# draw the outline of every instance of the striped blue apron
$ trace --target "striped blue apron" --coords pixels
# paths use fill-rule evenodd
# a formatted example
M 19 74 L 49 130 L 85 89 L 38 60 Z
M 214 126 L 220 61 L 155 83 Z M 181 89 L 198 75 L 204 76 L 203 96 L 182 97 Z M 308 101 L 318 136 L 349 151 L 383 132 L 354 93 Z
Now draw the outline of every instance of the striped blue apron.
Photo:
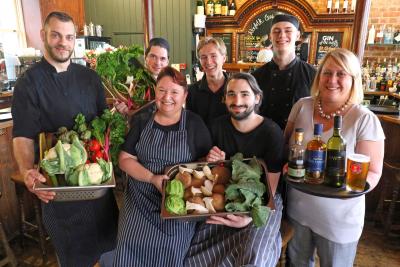
M 172 220 L 164 220 L 160 218 L 161 195 L 154 185 L 129 178 L 127 186 L 124 205 L 120 219 L 116 255 L 114 262 L 114 266 L 122 267 L 149 266 L 155 267 L 160 266 L 164 267 L 169 266 L 178 267 L 183 265 L 184 258 L 189 247 L 191 239 L 194 233 L 195 224 Z M 142 132 L 136 145 L 137 157 L 140 163 L 155 174 L 161 174 L 166 166 L 193 161 L 187 141 L 186 120 L 186 112 L 183 108 L 178 131 L 163 131 L 153 127 L 154 115 L 149 121 Z
M 192 267 L 237 267 L 242 266 L 251 267 L 255 266 L 260 267 L 275 267 L 279 259 L 281 250 L 281 236 L 279 232 L 282 214 L 282 200 L 279 194 L 276 194 L 274 199 L 275 203 L 275 211 L 271 212 L 266 225 L 257 229 L 251 224 L 244 228 L 240 229 L 219 225 L 200 223 L 197 228 L 185 261 L 185 266 Z

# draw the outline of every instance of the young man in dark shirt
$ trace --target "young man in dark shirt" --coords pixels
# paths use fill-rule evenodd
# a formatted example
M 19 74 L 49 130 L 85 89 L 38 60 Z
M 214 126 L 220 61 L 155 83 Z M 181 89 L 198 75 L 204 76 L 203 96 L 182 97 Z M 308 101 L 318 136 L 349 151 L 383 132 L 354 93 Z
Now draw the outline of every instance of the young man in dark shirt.
M 283 130 L 286 125 L 288 116 L 293 105 L 299 99 L 310 95 L 310 88 L 314 78 L 316 71 L 313 66 L 303 61 L 296 57 L 296 41 L 300 38 L 299 23 L 296 17 L 290 15 L 280 14 L 274 17 L 271 28 L 270 37 L 274 54 L 273 59 L 255 71 L 253 74 L 264 94 L 264 100 L 260 110 L 260 114 L 274 120 Z
M 228 76 L 222 69 L 226 59 L 226 47 L 221 38 L 206 37 L 199 42 L 197 49 L 198 55 L 204 74 L 203 78 L 189 87 L 189 92 L 186 103 L 186 108 L 198 114 L 204 121 L 208 127 L 209 127 L 213 119 L 224 114 L 228 114 L 223 100 L 224 92 Z
M 262 100 L 262 92 L 258 86 L 256 80 L 248 73 L 236 73 L 229 79 L 225 93 L 225 103 L 229 114 L 217 118 L 211 125 L 211 133 L 214 146 L 207 156 L 207 160 L 211 162 L 228 159 L 237 152 L 243 153 L 244 157 L 257 157 L 265 160 L 268 170 L 268 178 L 274 198 L 276 210 L 271 213 L 266 226 L 256 228 L 251 224 L 251 218 L 247 216 L 227 215 L 226 217 L 212 216 L 207 220 L 207 224 L 202 224 L 198 227 L 194 236 L 184 266 L 196 266 L 197 262 L 204 266 L 275 266 L 280 256 L 281 238 L 279 230 L 282 213 L 282 199 L 276 191 L 282 165 L 282 153 L 284 142 L 282 131 L 276 123 L 269 119 L 256 114 Z

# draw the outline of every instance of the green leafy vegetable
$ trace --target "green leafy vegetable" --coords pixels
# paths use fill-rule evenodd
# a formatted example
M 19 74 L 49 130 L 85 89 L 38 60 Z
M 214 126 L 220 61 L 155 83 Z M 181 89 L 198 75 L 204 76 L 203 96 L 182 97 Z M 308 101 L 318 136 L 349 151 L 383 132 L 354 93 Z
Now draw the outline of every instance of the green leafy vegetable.
M 167 181 L 166 190 L 167 195 L 171 196 L 175 196 L 181 198 L 183 198 L 184 194 L 184 187 L 183 183 L 180 180 L 174 179 L 173 180 Z
M 250 213 L 253 220 L 253 222 L 256 227 L 260 227 L 266 225 L 270 212 L 270 208 L 265 206 L 257 205 L 252 208 L 251 213 Z
M 166 198 L 165 203 L 166 210 L 170 213 L 180 215 L 185 215 L 186 213 L 186 209 L 184 200 L 180 197 L 173 195 L 171 195 Z

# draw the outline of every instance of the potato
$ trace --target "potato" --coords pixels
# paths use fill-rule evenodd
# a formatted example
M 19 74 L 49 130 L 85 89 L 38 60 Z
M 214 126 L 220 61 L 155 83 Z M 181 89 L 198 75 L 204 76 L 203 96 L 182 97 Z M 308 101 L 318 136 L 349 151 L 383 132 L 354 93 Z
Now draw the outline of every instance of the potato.
M 212 196 L 213 200 L 212 203 L 216 211 L 224 211 L 225 209 L 225 200 L 224 195 L 216 193 L 213 193 Z
M 175 179 L 177 179 L 181 181 L 182 182 L 185 189 L 189 187 L 190 186 L 191 186 L 192 181 L 192 177 L 190 173 L 186 172 L 181 173 L 177 172 L 179 173 L 175 176 Z
M 218 184 L 214 185 L 212 192 L 215 193 L 224 194 L 225 192 L 225 185 L 221 184 Z
M 211 171 L 213 175 L 217 176 L 217 184 L 228 184 L 228 183 L 231 178 L 231 172 L 228 168 L 221 166 L 216 166 L 212 168 Z
M 206 179 L 205 175 L 202 179 L 193 178 L 191 181 L 191 186 L 193 186 L 197 188 L 199 188 L 204 185 L 204 183 Z

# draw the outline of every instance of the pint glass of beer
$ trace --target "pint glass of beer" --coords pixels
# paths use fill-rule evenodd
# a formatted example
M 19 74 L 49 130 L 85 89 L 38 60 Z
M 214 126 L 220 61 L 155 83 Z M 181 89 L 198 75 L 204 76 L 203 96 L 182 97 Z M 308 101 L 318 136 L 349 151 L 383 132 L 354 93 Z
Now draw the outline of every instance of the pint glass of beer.
M 370 157 L 365 155 L 359 154 L 350 154 L 347 158 L 347 168 L 346 185 L 346 189 L 349 191 L 360 192 L 364 191 L 370 162 Z

